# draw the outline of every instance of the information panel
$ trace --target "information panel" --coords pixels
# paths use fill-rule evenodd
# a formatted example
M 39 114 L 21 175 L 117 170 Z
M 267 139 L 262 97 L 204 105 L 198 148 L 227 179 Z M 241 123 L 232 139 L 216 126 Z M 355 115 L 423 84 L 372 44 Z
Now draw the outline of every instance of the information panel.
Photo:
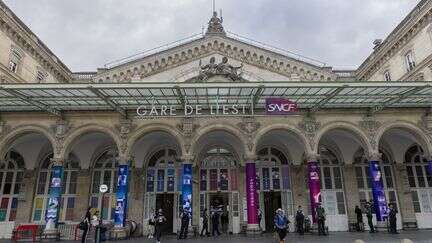
M 46 214 L 46 226 L 45 230 L 51 230 L 57 227 L 60 208 L 60 202 L 61 198 L 62 186 L 63 166 L 53 166 L 52 169 L 51 181 L 50 182 L 49 197 Z

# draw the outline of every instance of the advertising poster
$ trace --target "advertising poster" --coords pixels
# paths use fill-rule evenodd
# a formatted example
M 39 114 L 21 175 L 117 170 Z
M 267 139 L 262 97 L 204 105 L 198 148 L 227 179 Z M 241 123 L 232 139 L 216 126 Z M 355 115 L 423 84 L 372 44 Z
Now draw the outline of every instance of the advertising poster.
M 182 191 L 182 202 L 183 212 L 188 212 L 191 216 L 192 214 L 192 164 L 184 164 L 183 166 Z
M 247 163 L 246 166 L 246 182 L 247 204 L 247 214 L 248 224 L 258 224 L 258 217 L 257 213 L 258 211 L 259 198 L 257 197 L 256 182 L 256 170 L 255 163 Z
M 128 165 L 121 165 L 119 166 L 118 177 L 117 185 L 116 200 L 114 218 L 114 223 L 115 227 L 124 227 L 126 218 L 127 208 L 128 183 L 128 179 L 129 175 Z
M 49 197 L 47 206 L 46 217 L 46 230 L 49 230 L 54 229 L 57 227 L 58 219 L 60 208 L 60 204 L 62 188 L 62 182 L 61 184 L 63 173 L 63 167 L 61 166 L 53 166 L 52 168 L 52 172 L 49 193 Z
M 384 188 L 383 186 L 382 175 L 378 161 L 371 161 L 369 166 L 369 170 L 371 182 L 373 199 L 375 212 L 376 214 L 377 221 L 384 221 L 386 216 L 387 216 L 387 205 Z
M 316 211 L 318 204 L 321 200 L 320 199 L 321 195 L 320 188 L 320 184 L 319 167 L 318 162 L 309 162 L 308 165 L 308 179 L 310 195 L 310 200 L 311 204 L 312 214 L 313 223 L 316 223 L 317 221 Z

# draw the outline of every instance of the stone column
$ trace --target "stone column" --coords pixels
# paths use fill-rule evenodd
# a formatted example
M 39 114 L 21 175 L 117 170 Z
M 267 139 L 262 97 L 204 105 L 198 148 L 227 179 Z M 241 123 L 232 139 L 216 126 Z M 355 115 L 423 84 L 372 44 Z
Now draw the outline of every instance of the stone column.
M 306 174 L 306 166 L 303 162 L 301 165 L 290 165 L 290 175 L 292 179 L 292 190 L 293 194 L 294 210 L 296 210 L 298 206 L 302 206 L 303 211 L 306 213 L 308 208 L 307 201 L 307 197 L 309 196 L 306 191 L 306 186 L 305 182 L 306 182 L 305 178 Z
M 307 156 L 308 160 L 308 182 L 309 192 L 311 207 L 311 211 L 312 215 L 313 223 L 317 223 L 317 218 L 316 211 L 318 204 L 321 202 L 320 177 L 318 159 L 319 155 L 315 154 Z
M 78 222 L 83 219 L 85 213 L 89 205 L 89 201 L 91 188 L 91 175 L 89 170 L 87 169 L 81 169 L 78 174 L 77 181 L 76 197 L 75 202 L 74 219 L 77 223 Z
M 410 186 L 409 184 L 408 177 L 405 164 L 398 163 L 394 166 L 395 170 L 395 179 L 396 177 L 395 184 L 397 193 L 399 201 L 399 208 L 401 215 L 402 219 L 402 225 L 404 229 L 417 229 L 417 222 L 415 213 L 412 199 Z
M 195 228 L 199 229 L 200 223 L 200 218 L 201 214 L 200 209 L 200 193 L 199 180 L 200 182 L 199 168 L 195 165 L 194 167 L 193 165 L 192 175 L 193 179 L 192 190 L 192 213 L 193 211 L 191 223 L 192 227 L 197 227 Z
M 140 225 L 143 223 L 144 209 L 143 202 L 144 204 L 144 180 L 143 182 L 144 174 L 144 170 L 141 168 L 132 168 L 130 174 L 129 190 L 128 203 L 128 211 L 127 216 L 128 220 L 132 220 L 136 222 L 136 223 Z
M 34 197 L 37 184 L 37 180 L 38 176 L 36 170 L 25 170 L 21 188 L 20 189 L 20 193 L 17 211 L 16 220 L 17 223 L 29 223 L 32 218 L 32 213 Z
M 343 172 L 344 186 L 347 210 L 348 220 L 349 223 L 355 223 L 357 222 L 357 218 L 355 212 L 355 207 L 356 205 L 360 206 L 359 190 L 358 188 L 355 171 L 355 166 L 352 164 L 345 164 L 343 167 Z
M 247 227 L 247 234 L 256 234 L 260 232 L 258 218 L 258 208 L 259 198 L 257 193 L 256 182 L 256 169 L 255 160 L 248 159 L 246 163 L 246 171 L 245 169 L 246 177 L 246 188 L 247 210 L 247 220 L 248 218 Z

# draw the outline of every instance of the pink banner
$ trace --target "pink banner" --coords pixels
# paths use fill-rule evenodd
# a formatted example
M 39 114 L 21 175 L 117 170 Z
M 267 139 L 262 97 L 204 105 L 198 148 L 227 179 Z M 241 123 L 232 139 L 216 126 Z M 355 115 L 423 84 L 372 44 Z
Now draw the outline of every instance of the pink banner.
M 247 202 L 248 224 L 258 224 L 258 214 L 257 216 L 258 208 L 258 196 L 256 188 L 256 170 L 255 163 L 253 162 L 248 162 L 246 165 L 246 184 Z
M 308 179 L 309 183 L 310 199 L 312 213 L 313 223 L 317 222 L 316 210 L 317 206 L 320 201 L 320 172 L 318 162 L 309 162 L 308 165 Z

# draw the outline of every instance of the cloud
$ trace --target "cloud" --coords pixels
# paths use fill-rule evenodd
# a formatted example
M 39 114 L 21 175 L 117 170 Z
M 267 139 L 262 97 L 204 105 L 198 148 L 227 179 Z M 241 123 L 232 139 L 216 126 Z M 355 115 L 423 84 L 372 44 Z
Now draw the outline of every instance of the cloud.
M 144 0 L 31 0 L 5 0 L 6 4 L 37 34 L 60 59 L 74 71 L 94 71 L 110 61 L 129 56 L 200 32 L 207 22 L 211 14 L 211 0 L 162 0 L 156 1 Z M 373 39 L 385 38 L 419 1 L 409 0 L 274 0 L 260 0 L 246 1 L 218 0 L 218 8 L 223 8 L 225 28 L 232 32 L 313 58 L 321 60 L 332 66 L 343 68 L 355 68 L 371 53 Z

